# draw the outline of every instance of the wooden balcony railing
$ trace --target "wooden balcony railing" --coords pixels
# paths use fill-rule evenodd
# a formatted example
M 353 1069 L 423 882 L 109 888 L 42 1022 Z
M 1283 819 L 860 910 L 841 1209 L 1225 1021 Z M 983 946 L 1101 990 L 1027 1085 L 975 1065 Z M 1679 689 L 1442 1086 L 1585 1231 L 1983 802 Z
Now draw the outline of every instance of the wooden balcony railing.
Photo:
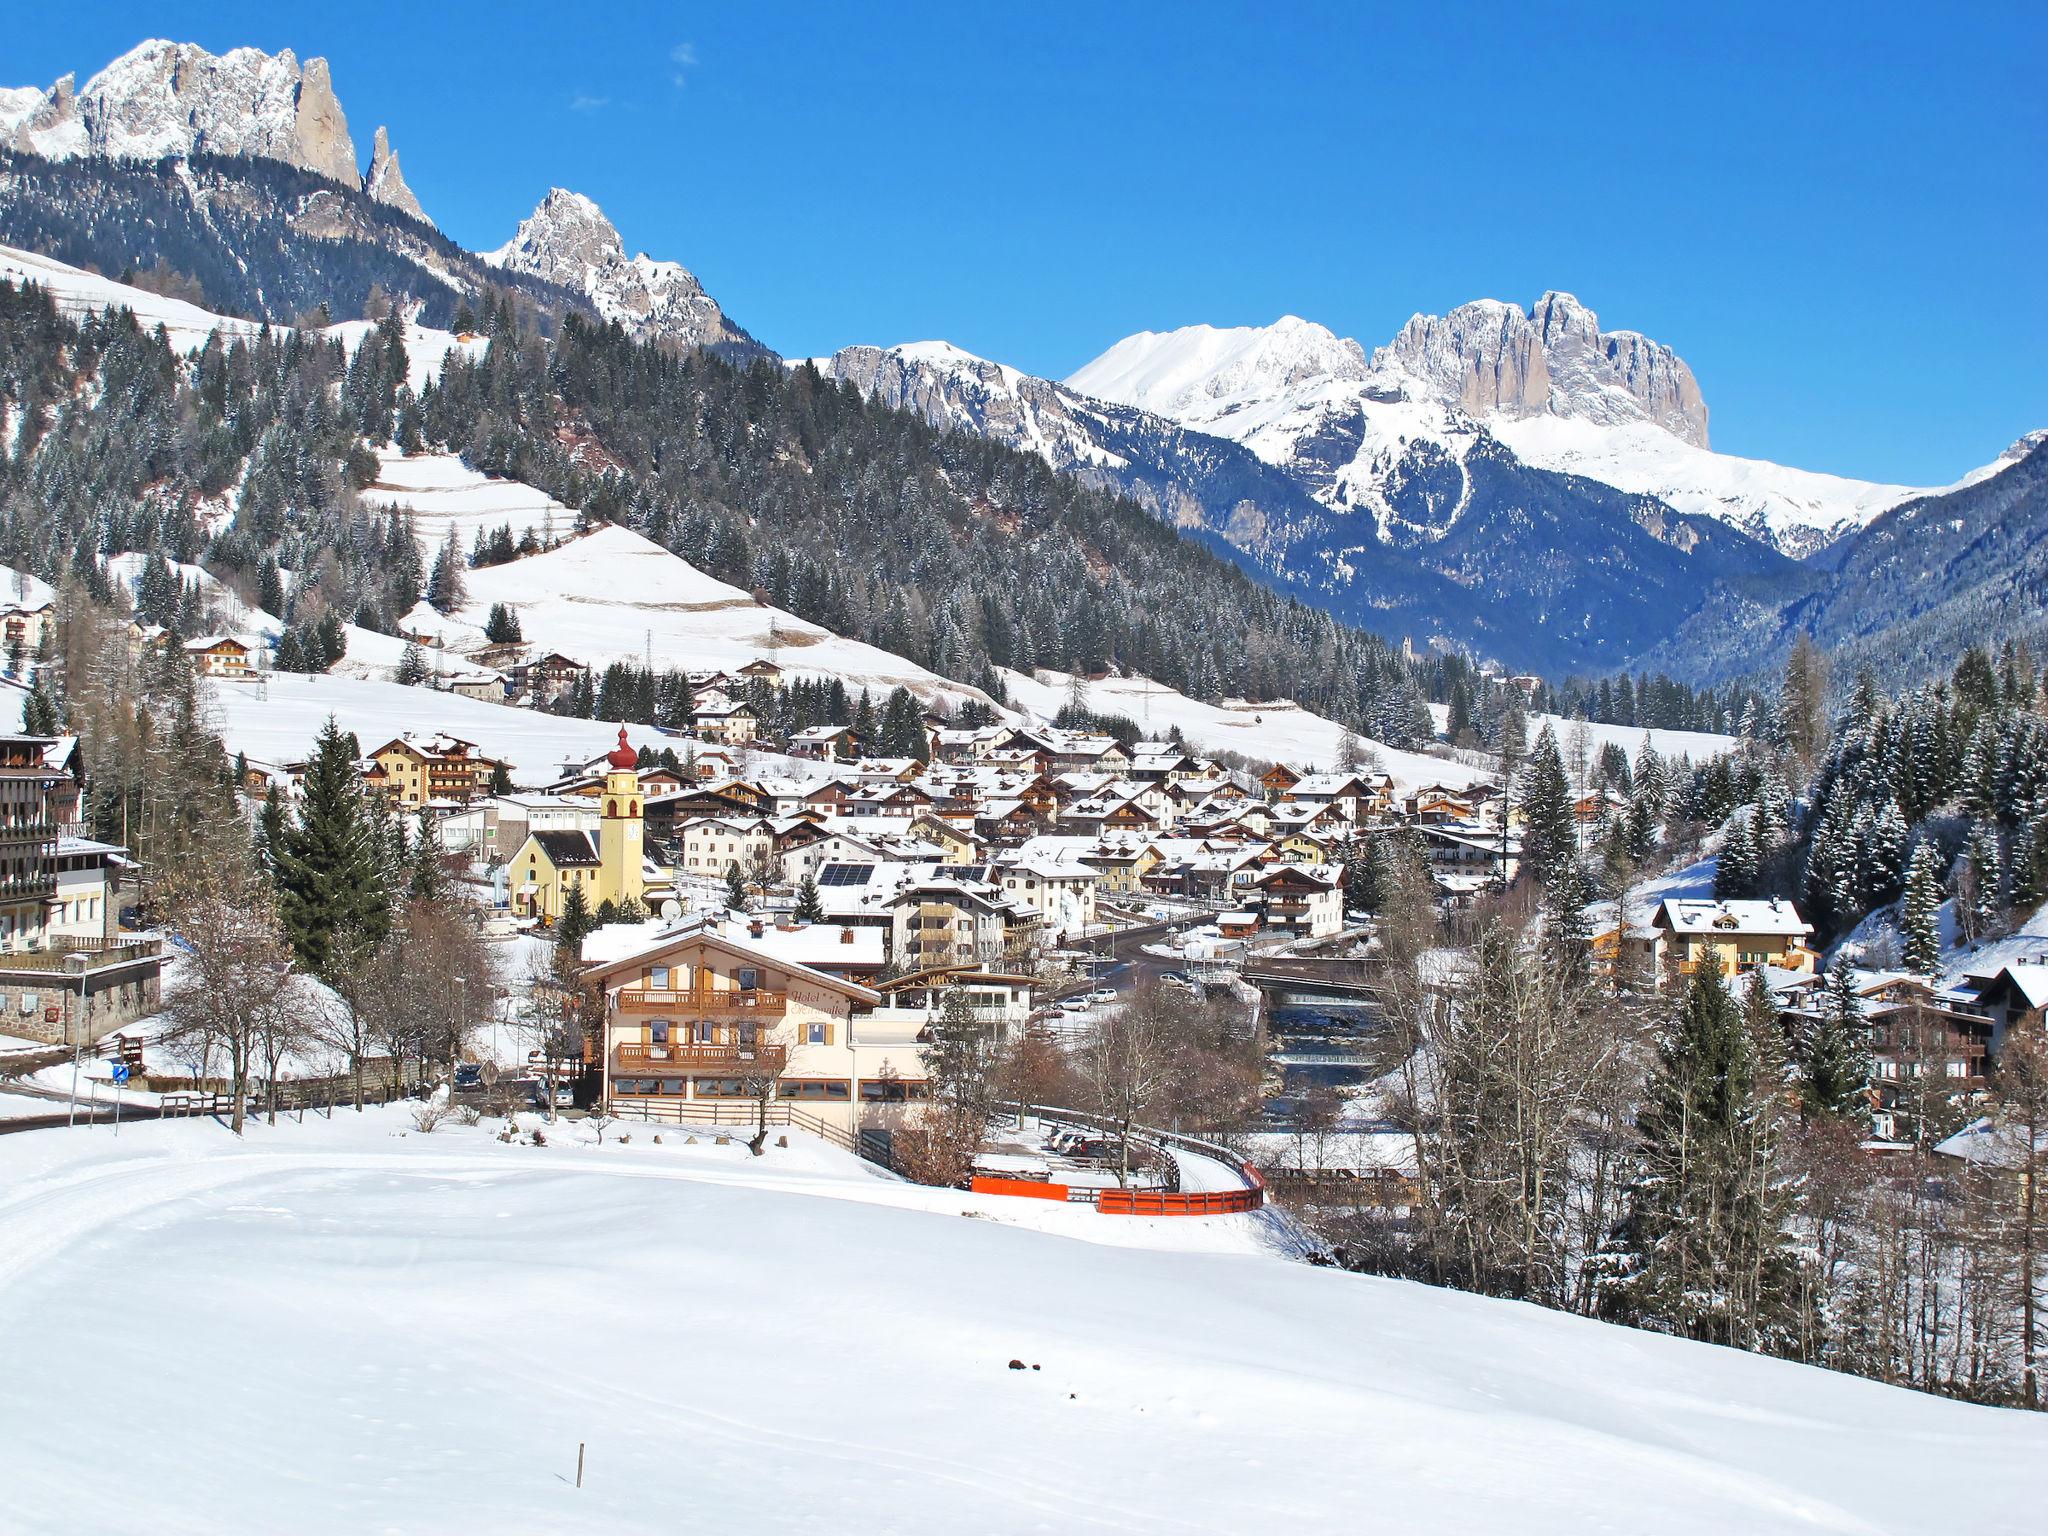
M 787 1047 L 772 1045 L 746 1045 L 736 1044 L 620 1044 L 615 1051 L 615 1071 L 632 1074 L 675 1071 L 728 1073 L 764 1069 L 780 1072 L 787 1064 Z
M 627 988 L 618 995 L 622 1010 L 686 1013 L 697 1016 L 728 1014 L 755 1016 L 782 1016 L 788 1007 L 786 992 L 760 988 L 753 989 L 693 987 L 678 989 Z

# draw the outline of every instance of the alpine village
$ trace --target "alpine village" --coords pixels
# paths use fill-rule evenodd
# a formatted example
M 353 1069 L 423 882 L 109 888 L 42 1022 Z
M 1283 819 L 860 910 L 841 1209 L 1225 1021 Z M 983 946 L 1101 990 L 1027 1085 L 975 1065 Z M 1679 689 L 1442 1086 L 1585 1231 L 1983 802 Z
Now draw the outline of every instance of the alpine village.
M 667 1529 L 693 1512 L 736 1530 L 1690 1530 L 2027 1531 L 2048 1511 L 2048 1010 L 2048 433 L 1941 489 L 1865 485 L 1715 453 L 1688 365 L 1561 293 L 1426 316 L 1372 350 L 1309 323 L 1133 336 L 1059 382 L 931 342 L 785 359 L 739 326 L 684 266 L 629 251 L 593 201 L 557 188 L 497 251 L 466 251 L 429 218 L 380 126 L 367 172 L 324 59 L 149 41 L 91 75 L 0 92 L 0 1313 L 27 1345 L 0 1453 L 0 1528 L 270 1530 Z M 131 1416 L 80 1411 L 82 1382 L 141 1379 Z

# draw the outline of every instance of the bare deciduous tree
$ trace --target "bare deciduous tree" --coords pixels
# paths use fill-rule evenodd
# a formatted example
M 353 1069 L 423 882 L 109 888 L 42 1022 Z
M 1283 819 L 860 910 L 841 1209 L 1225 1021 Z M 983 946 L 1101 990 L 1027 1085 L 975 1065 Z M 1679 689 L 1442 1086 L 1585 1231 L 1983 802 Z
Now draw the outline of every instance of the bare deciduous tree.
M 176 928 L 189 953 L 165 1008 L 170 1024 L 167 1037 L 225 1062 L 231 1087 L 231 1129 L 239 1136 L 243 1129 L 253 1063 L 269 1042 L 279 1055 L 303 1027 L 306 1007 L 293 975 L 293 958 L 267 884 L 237 865 L 220 872 L 204 892 L 191 895 L 182 903 Z

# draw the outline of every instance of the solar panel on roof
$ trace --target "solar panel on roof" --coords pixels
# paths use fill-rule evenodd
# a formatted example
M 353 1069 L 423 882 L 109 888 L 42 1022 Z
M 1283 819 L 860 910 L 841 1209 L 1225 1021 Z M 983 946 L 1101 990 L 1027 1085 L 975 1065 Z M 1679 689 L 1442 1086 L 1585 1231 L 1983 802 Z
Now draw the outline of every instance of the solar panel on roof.
M 823 887 L 844 887 L 863 886 L 870 882 L 874 869 L 869 865 L 828 865 L 821 872 L 817 882 Z

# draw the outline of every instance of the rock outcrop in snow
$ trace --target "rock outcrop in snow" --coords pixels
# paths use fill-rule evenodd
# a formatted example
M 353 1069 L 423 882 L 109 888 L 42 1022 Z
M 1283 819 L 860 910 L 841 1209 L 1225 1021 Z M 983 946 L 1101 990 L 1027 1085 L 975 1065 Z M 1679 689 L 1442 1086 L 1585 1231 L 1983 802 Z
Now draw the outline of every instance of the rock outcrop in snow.
M 536 277 L 586 295 L 601 315 L 622 325 L 630 334 L 645 339 L 673 341 L 687 346 L 758 345 L 732 323 L 686 267 L 640 254 L 627 258 L 621 235 L 590 198 L 556 187 L 543 199 L 506 245 L 482 255 L 484 260 L 504 269 Z
M 383 129 L 378 130 L 377 157 L 366 180 L 324 58 L 300 62 L 289 48 L 274 55 L 249 47 L 216 56 L 197 46 L 158 39 L 144 42 L 77 87 L 69 74 L 46 90 L 30 87 L 0 90 L 0 145 L 52 159 L 98 156 L 152 160 L 202 153 L 275 159 L 355 187 L 418 218 L 426 217 L 401 175 Z
M 1375 353 L 1374 368 L 1383 373 L 1399 370 L 1444 404 L 1455 404 L 1476 417 L 1550 415 L 1614 426 L 1644 420 L 1695 446 L 1708 445 L 1708 412 L 1690 368 L 1671 349 L 1633 331 L 1601 332 L 1597 316 L 1571 294 L 1547 291 L 1530 311 L 1489 299 L 1461 305 L 1443 317 L 1415 315 L 1389 345 Z
M 1914 488 L 1843 479 L 1710 452 L 1707 408 L 1691 370 L 1671 348 L 1633 331 L 1601 329 L 1597 315 L 1569 294 L 1552 291 L 1528 309 L 1490 299 L 1462 305 L 1442 316 L 1414 315 L 1390 343 L 1371 352 L 1310 322 L 1287 316 L 1269 326 L 1222 330 L 1202 325 L 1126 338 L 1066 379 L 1074 390 L 1161 414 L 1199 431 L 1233 439 L 1297 479 L 1332 511 L 1370 511 L 1390 533 L 1407 521 L 1397 505 L 1418 477 L 1443 479 L 1483 432 L 1505 442 L 1524 463 L 1590 478 L 1631 494 L 1656 496 L 1682 512 L 1712 516 L 1797 558 L 1809 555 L 1915 493 Z
M 387 129 L 380 125 L 375 132 L 371 166 L 364 183 L 364 191 L 370 197 L 423 220 L 427 218 L 416 197 L 404 179 L 397 153 L 390 147 Z

